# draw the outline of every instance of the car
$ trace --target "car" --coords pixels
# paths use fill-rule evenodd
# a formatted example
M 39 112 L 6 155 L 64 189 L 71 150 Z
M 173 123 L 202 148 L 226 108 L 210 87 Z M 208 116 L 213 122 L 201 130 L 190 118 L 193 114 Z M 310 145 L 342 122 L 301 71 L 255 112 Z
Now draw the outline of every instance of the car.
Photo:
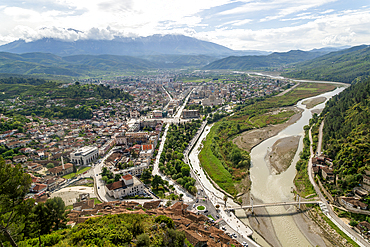
M 100 187 L 97 188 L 100 189 Z
M 235 238 L 237 238 L 237 235 L 234 233 L 231 235 Z
M 194 203 L 193 207 L 194 209 L 196 205 Z
M 198 201 L 200 200 L 196 199 L 196 203 L 200 202 Z
M 204 213 L 208 213 L 208 212 L 207 208 L 204 212 Z
M 219 219 L 219 215 L 216 215 L 217 219 Z
M 98 176 L 98 174 L 95 175 Z
M 247 243 L 244 241 L 243 240 L 242 244 L 244 247 L 248 247 L 248 243 Z
M 222 226 L 221 229 L 225 231 L 226 231 L 226 227 Z

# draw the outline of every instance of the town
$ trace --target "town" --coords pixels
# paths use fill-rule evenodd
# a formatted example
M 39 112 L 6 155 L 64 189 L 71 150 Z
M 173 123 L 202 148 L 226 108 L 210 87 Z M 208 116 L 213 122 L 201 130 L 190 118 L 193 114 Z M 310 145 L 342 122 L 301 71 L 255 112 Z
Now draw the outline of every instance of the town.
M 148 76 L 120 78 L 113 80 L 82 81 L 62 85 L 62 89 L 81 90 L 91 95 L 96 90 L 123 90 L 130 99 L 100 99 L 99 105 L 93 105 L 98 100 L 94 97 L 84 98 L 92 105 L 90 118 L 84 113 L 82 117 L 68 118 L 57 117 L 61 108 L 70 106 L 71 102 L 50 92 L 39 97 L 27 95 L 2 101 L 2 113 L 0 117 L 4 128 L 0 136 L 1 152 L 7 164 L 21 164 L 32 177 L 32 185 L 27 197 L 33 198 L 38 202 L 45 202 L 48 198 L 61 197 L 68 208 L 72 209 L 70 220 L 72 225 L 82 220 L 78 215 L 83 216 L 91 212 L 77 213 L 86 210 L 94 209 L 94 203 L 90 205 L 91 197 L 96 204 L 122 201 L 143 200 L 142 207 L 151 201 L 161 200 L 157 206 L 169 207 L 178 200 L 188 203 L 187 208 L 192 212 L 205 215 L 208 220 L 219 223 L 222 219 L 219 212 L 220 202 L 210 203 L 206 193 L 186 160 L 187 155 L 197 140 L 207 121 L 215 121 L 224 116 L 232 114 L 234 108 L 250 99 L 275 95 L 295 85 L 291 80 L 272 79 L 264 76 L 237 74 L 205 76 L 206 75 L 182 75 L 183 81 L 166 76 Z M 181 127 L 185 130 L 181 136 L 175 137 L 184 140 L 178 148 L 168 143 Z M 246 245 L 245 238 L 234 229 L 228 227 L 228 234 L 233 238 Z M 38 116 L 34 113 L 27 114 L 36 107 L 41 107 L 53 117 Z M 79 104 L 71 105 L 76 110 L 86 107 Z M 82 202 L 89 203 L 89 207 L 80 207 Z

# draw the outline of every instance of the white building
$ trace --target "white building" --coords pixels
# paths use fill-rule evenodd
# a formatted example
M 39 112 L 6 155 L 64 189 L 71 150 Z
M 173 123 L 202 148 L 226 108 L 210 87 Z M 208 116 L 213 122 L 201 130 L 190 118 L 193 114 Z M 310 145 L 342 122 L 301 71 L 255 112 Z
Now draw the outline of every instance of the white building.
M 117 199 L 122 198 L 126 196 L 133 196 L 143 194 L 144 190 L 144 186 L 142 182 L 137 178 L 129 174 L 122 176 L 120 180 L 111 184 L 106 185 L 105 188 L 108 195 Z
M 99 150 L 97 147 L 83 147 L 71 153 L 70 156 L 71 162 L 80 165 L 86 165 L 98 158 Z

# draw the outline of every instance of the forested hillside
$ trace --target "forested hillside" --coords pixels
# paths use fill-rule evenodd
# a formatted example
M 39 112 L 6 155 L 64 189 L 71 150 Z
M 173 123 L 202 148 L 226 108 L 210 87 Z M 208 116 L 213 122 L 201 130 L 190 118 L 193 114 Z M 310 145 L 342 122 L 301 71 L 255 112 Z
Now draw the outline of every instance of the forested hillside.
M 308 79 L 319 80 L 334 81 L 350 83 L 356 78 L 360 76 L 366 76 L 370 75 L 370 46 L 362 45 L 343 50 L 337 52 L 333 52 L 328 54 L 296 65 L 296 67 L 290 72 L 281 74 L 284 75 L 282 76 L 300 79 Z
M 104 105 L 107 99 L 114 99 L 126 101 L 132 100 L 133 96 L 128 93 L 116 88 L 110 88 L 103 85 L 79 85 L 79 83 L 67 86 L 56 82 L 47 82 L 43 80 L 33 79 L 7 78 L 9 79 L 0 79 L 0 92 L 4 92 L 0 96 L 0 100 L 4 100 L 17 98 L 17 104 L 23 104 L 22 108 L 15 110 L 9 109 L 5 107 L 0 108 L 0 113 L 6 113 L 10 115 L 18 114 L 23 115 L 28 115 L 35 114 L 38 116 L 50 118 L 67 118 L 88 119 L 92 117 L 92 110 Z M 27 82 L 23 84 L 17 82 Z
M 313 52 L 297 50 L 293 50 L 288 52 L 282 52 L 280 53 L 276 52 L 266 56 L 232 56 L 222 59 L 216 61 L 211 63 L 202 69 L 237 69 L 241 70 L 264 69 L 270 67 L 278 67 L 293 63 L 309 60 L 325 54 L 327 53 L 323 51 L 317 51 Z
M 327 104 L 322 114 L 325 115 L 324 136 L 323 135 L 324 147 L 329 157 L 334 159 L 334 171 L 338 176 L 338 182 L 343 190 L 352 188 L 358 185 L 362 178 L 362 172 L 366 169 L 370 170 L 370 82 L 370 78 L 363 80 L 359 80 L 353 85 L 338 95 L 332 98 Z

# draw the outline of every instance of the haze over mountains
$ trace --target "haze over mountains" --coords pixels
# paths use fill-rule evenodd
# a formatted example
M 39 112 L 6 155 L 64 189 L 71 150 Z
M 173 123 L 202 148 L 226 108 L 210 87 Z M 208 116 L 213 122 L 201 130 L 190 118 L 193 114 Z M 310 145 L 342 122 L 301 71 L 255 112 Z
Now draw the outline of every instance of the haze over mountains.
M 89 40 L 66 41 L 49 38 L 45 38 L 30 42 L 19 40 L 0 46 L 0 51 L 15 53 L 24 53 L 37 52 L 50 53 L 61 56 L 78 55 L 116 55 L 137 56 L 160 55 L 168 54 L 173 55 L 206 55 L 220 57 L 224 57 L 234 55 L 265 55 L 270 53 L 262 51 L 235 51 L 224 46 L 182 35 L 151 35 L 153 36 L 135 38 L 123 37 L 117 37 L 112 40 L 97 40 L 87 39 Z

